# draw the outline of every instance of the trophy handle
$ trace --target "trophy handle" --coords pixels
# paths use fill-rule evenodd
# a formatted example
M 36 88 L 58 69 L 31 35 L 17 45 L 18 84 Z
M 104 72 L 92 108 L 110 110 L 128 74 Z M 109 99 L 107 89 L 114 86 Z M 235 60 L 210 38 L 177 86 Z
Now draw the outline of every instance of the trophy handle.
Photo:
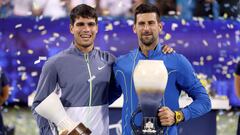
M 135 116 L 139 113 L 143 111 L 141 110 L 140 106 L 137 107 L 137 108 L 132 114 L 130 121 L 130 123 L 135 135 L 137 135 L 141 133 L 141 126 L 137 126 L 134 121 L 135 120 Z

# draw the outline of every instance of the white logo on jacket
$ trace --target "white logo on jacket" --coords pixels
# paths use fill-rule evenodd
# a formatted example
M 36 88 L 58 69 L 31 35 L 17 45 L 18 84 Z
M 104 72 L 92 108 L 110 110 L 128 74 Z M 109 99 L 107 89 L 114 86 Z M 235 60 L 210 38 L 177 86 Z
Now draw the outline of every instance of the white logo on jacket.
M 106 67 L 106 65 L 105 65 L 101 67 L 98 67 L 98 69 L 99 71 Z

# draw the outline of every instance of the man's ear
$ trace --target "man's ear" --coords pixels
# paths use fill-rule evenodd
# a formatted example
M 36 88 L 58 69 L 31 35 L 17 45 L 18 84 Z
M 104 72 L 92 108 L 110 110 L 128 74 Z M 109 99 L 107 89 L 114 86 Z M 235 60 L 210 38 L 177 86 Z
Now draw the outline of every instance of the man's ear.
M 159 32 L 161 32 L 163 27 L 161 22 L 158 23 Z
M 136 25 L 134 23 L 133 27 L 133 31 L 136 35 Z
M 97 23 L 96 32 L 97 34 L 98 32 L 98 25 Z
M 73 34 L 74 34 L 73 29 L 73 25 L 71 24 L 70 23 L 69 28 L 70 32 Z

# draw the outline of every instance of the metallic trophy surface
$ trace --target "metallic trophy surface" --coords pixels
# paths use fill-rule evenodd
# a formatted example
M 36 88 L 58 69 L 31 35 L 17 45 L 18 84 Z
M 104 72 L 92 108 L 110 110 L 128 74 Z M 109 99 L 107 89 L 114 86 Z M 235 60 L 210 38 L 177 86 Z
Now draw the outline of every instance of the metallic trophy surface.
M 161 101 L 163 97 L 164 93 L 167 83 L 168 77 L 168 73 L 163 61 L 159 60 L 139 60 L 138 64 L 137 64 L 133 74 L 133 79 L 135 88 L 138 98 L 139 103 L 139 107 L 133 112 L 131 120 L 131 126 L 133 130 L 136 135 L 159 135 L 163 134 L 163 129 L 161 125 L 157 116 L 158 110 L 160 106 Z M 135 115 L 141 112 L 142 112 L 143 120 L 142 119 L 142 124 L 141 126 L 137 126 L 134 122 Z

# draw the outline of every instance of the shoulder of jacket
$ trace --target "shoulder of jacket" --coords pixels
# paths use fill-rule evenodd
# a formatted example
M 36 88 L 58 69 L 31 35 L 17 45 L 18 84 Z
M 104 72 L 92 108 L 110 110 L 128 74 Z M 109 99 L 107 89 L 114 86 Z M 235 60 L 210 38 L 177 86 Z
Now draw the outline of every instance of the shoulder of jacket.
M 97 56 L 101 58 L 100 59 L 110 62 L 109 61 L 111 62 L 112 60 L 112 62 L 115 61 L 116 57 L 114 55 L 107 51 L 97 50 L 96 50 L 97 52 Z
M 134 56 L 135 58 L 137 54 L 138 56 L 136 49 L 135 50 L 131 50 L 129 53 L 122 55 L 121 55 L 116 59 L 116 63 L 117 63 L 128 60 L 134 59 Z

